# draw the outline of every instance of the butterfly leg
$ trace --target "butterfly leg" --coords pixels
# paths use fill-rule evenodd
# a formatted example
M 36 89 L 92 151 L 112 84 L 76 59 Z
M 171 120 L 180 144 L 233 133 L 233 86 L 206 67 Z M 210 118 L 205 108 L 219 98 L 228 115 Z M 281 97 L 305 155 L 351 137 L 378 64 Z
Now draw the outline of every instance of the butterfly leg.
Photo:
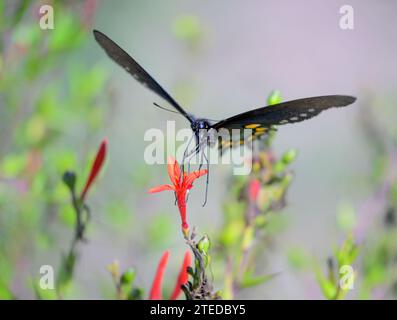
M 208 193 L 209 181 L 210 165 L 209 160 L 206 154 L 205 153 L 206 149 L 207 151 L 209 147 L 208 143 L 205 149 L 203 149 L 203 156 L 206 162 L 207 170 L 206 180 L 206 184 L 205 197 L 204 202 L 202 206 L 204 207 L 206 205 L 208 198 Z M 201 162 L 200 166 L 202 166 L 203 163 Z
M 195 156 L 198 154 L 206 142 L 206 140 L 204 140 L 197 144 L 196 144 L 195 148 L 190 151 L 185 157 L 184 155 L 184 164 L 187 163 L 188 165 L 188 171 L 190 171 L 190 165 L 193 158 Z
M 187 159 L 186 161 L 188 165 L 188 170 L 190 173 L 190 168 L 191 162 L 193 158 L 194 157 L 199 153 L 201 148 L 203 144 L 201 143 L 199 144 L 197 144 L 195 148 L 189 152 L 185 159 Z
M 181 165 L 182 171 L 183 174 L 184 172 L 184 167 L 186 158 L 188 155 L 188 153 L 189 147 L 194 137 L 194 135 L 192 135 L 188 142 L 188 143 L 184 151 L 184 152 Z

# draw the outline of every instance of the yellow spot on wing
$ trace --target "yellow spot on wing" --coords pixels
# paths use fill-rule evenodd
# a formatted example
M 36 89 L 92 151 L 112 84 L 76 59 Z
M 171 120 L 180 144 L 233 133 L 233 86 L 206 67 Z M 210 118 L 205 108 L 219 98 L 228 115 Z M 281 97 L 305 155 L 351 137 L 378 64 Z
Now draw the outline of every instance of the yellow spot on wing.
M 261 127 L 260 128 L 256 128 L 255 131 L 255 133 L 264 132 L 268 131 L 267 130 L 267 128 Z
M 245 128 L 250 129 L 254 129 L 261 126 L 259 125 L 261 124 L 248 124 L 250 125 L 246 125 Z

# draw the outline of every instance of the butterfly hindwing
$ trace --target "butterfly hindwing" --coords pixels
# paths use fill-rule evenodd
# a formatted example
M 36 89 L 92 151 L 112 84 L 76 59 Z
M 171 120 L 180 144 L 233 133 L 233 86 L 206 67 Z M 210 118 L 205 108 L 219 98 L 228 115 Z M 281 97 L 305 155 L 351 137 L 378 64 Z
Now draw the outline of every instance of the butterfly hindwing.
M 217 130 L 221 128 L 232 129 L 240 129 L 249 128 L 253 129 L 258 128 L 268 128 L 272 126 L 303 121 L 311 118 L 317 115 L 324 110 L 334 107 L 342 107 L 353 103 L 356 99 L 350 96 L 332 95 L 334 96 L 324 96 L 300 99 L 285 102 L 252 110 L 244 113 L 242 113 L 214 124 L 212 127 Z
M 221 154 L 228 149 L 236 147 L 240 145 L 244 145 L 252 143 L 257 140 L 261 140 L 261 139 L 265 138 L 268 133 L 273 130 L 277 130 L 273 127 L 265 127 L 258 124 L 254 125 L 248 125 L 243 129 L 250 129 L 245 131 L 243 130 L 239 130 L 240 134 L 233 134 L 233 129 L 228 130 L 229 132 L 230 138 L 224 139 L 224 137 L 218 137 L 218 148 Z
M 99 44 L 105 51 L 110 58 L 123 68 L 139 82 L 150 89 L 168 102 L 178 111 L 183 115 L 191 122 L 193 121 L 190 116 L 158 83 L 126 52 L 113 41 L 101 32 L 94 30 L 94 35 L 96 40 Z
M 242 136 L 242 130 L 238 139 L 233 138 L 229 141 L 221 141 L 219 145 L 221 149 L 232 147 L 245 143 L 247 141 L 253 141 L 262 137 L 267 134 L 270 130 L 274 129 L 274 126 L 303 121 L 311 118 L 317 115 L 324 110 L 334 107 L 341 107 L 346 106 L 354 102 L 356 98 L 349 96 L 333 95 L 331 96 L 324 96 L 300 99 L 264 107 L 246 112 L 221 121 L 212 125 L 215 130 L 225 129 L 232 133 L 233 129 L 252 129 L 252 137 L 247 139 Z

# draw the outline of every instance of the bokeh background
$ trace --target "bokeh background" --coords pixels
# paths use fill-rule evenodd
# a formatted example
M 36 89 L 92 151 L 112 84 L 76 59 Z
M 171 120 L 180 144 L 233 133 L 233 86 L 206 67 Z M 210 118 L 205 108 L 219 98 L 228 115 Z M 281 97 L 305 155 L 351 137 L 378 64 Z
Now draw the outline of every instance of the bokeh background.
M 397 83 L 396 3 L 392 1 L 278 1 L 145 1 L 0 1 L 1 27 L 0 67 L 0 298 L 35 298 L 32 282 L 39 277 L 39 267 L 44 264 L 58 267 L 61 255 L 67 248 L 72 237 L 74 213 L 70 205 L 68 190 L 61 181 L 62 173 L 68 169 L 76 170 L 81 187 L 97 147 L 104 136 L 110 141 L 106 169 L 90 194 L 88 202 L 92 210 L 92 219 L 87 237 L 89 241 L 81 246 L 72 286 L 67 297 L 89 299 L 114 297 L 113 283 L 106 266 L 117 258 L 123 269 L 133 265 L 137 270 L 137 283 L 148 291 L 161 253 L 168 248 L 172 251 L 165 282 L 165 290 L 171 290 L 185 249 L 179 229 L 179 218 L 170 193 L 151 195 L 146 192 L 151 187 L 168 181 L 165 166 L 144 164 L 143 152 L 147 144 L 143 139 L 145 131 L 151 128 L 166 129 L 166 120 L 176 120 L 179 128 L 187 126 L 185 119 L 153 107 L 152 102 L 165 103 L 144 88 L 108 58 L 94 40 L 91 29 L 103 31 L 134 57 L 192 114 L 213 119 L 221 119 L 249 109 L 264 106 L 270 90 L 280 90 L 284 100 L 327 94 L 345 94 L 358 96 L 357 103 L 347 108 L 328 111 L 310 121 L 280 128 L 273 144 L 276 155 L 295 147 L 299 155 L 292 166 L 295 176 L 287 195 L 287 206 L 277 214 L 277 231 L 258 258 L 258 272 L 278 275 L 265 283 L 239 292 L 237 298 L 266 299 L 324 299 L 314 271 L 304 267 L 309 257 L 325 270 L 327 259 L 344 240 L 350 230 L 363 249 L 354 267 L 358 276 L 354 289 L 347 294 L 347 298 L 393 298 L 397 280 L 396 251 L 392 244 L 396 227 L 385 227 L 384 216 L 393 217 L 396 200 L 389 191 L 396 183 L 395 87 Z M 222 228 L 223 209 L 230 186 L 231 167 L 214 164 L 212 168 L 208 204 L 202 208 L 204 186 L 201 180 L 190 197 L 188 213 L 190 223 L 215 239 Z M 41 30 L 38 23 L 41 4 L 52 4 L 55 11 L 55 30 Z M 354 30 L 342 30 L 339 26 L 340 6 L 350 4 L 354 10 Z M 381 246 L 380 263 L 368 281 L 365 259 Z M 222 290 L 222 281 L 215 278 L 215 287 Z M 215 264 L 214 268 L 222 269 L 222 264 Z

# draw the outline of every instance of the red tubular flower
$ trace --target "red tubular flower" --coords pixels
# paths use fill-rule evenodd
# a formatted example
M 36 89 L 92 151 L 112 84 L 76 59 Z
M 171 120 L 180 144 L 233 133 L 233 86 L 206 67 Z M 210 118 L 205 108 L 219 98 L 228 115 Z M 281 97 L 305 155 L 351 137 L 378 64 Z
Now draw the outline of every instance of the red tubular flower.
M 150 300 L 161 300 L 162 298 L 162 282 L 166 266 L 167 264 L 170 253 L 167 249 L 167 251 L 165 251 L 160 260 L 152 286 L 149 297 Z
M 187 283 L 188 279 L 188 277 L 187 268 L 191 266 L 191 255 L 189 251 L 186 251 L 185 254 L 182 266 L 179 273 L 176 284 L 170 299 L 172 300 L 176 300 L 181 292 L 181 286 Z
M 189 174 L 185 173 L 183 175 L 177 162 L 173 157 L 168 157 L 168 174 L 173 185 L 161 185 L 150 189 L 148 193 L 155 193 L 167 190 L 171 190 L 175 191 L 177 203 L 181 218 L 182 231 L 186 237 L 189 231 L 189 226 L 186 219 L 186 201 L 187 193 L 193 186 L 193 182 L 198 178 L 206 174 L 207 174 L 207 170 L 198 170 L 193 172 Z
M 256 180 L 252 180 L 249 184 L 248 191 L 249 198 L 251 202 L 255 202 L 258 196 L 259 192 L 261 188 L 261 184 L 259 180 L 258 179 L 254 179 Z
M 155 277 L 153 281 L 151 290 L 149 296 L 149 300 L 162 300 L 162 284 L 164 276 L 165 269 L 169 258 L 170 253 L 167 249 L 163 254 L 158 265 Z M 178 298 L 178 297 L 181 292 L 181 286 L 186 283 L 187 283 L 188 279 L 187 267 L 191 266 L 191 256 L 189 251 L 186 251 L 182 266 L 178 276 L 176 284 L 172 294 L 169 300 L 174 300 Z
M 97 176 L 103 166 L 107 151 L 107 139 L 104 139 L 101 144 L 96 155 L 96 157 L 90 171 L 90 173 L 87 180 L 84 188 L 81 194 L 80 198 L 83 203 L 85 198 L 85 197 L 93 182 Z

